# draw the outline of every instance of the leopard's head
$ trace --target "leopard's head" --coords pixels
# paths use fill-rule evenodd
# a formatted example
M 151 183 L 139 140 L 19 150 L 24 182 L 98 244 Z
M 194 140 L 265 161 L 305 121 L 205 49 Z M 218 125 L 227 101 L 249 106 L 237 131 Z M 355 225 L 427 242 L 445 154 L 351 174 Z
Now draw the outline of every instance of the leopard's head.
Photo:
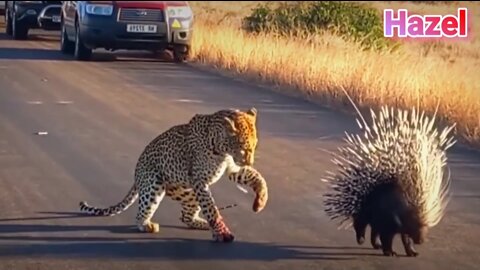
M 236 111 L 232 114 L 223 118 L 226 130 L 226 137 L 222 147 L 225 153 L 231 155 L 236 163 L 241 166 L 249 165 L 253 165 L 256 148 L 258 143 L 256 122 L 257 118 L 257 109 L 253 107 L 246 111 Z

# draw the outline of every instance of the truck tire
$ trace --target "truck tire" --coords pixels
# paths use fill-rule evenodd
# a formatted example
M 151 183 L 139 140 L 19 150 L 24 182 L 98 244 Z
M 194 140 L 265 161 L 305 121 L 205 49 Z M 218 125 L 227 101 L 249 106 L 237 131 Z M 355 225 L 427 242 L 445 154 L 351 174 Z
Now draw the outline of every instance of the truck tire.
M 63 20 L 61 24 L 62 25 L 61 30 L 61 52 L 65 54 L 71 55 L 74 53 L 75 49 L 75 43 L 69 40 L 67 35 L 64 23 L 63 24 Z
M 6 9 L 5 12 L 5 21 L 6 27 L 5 25 L 6 30 L 6 34 L 9 36 L 13 35 L 12 34 L 12 23 L 11 16 L 8 14 L 10 13 L 8 9 Z
M 90 59 L 92 55 L 92 50 L 86 47 L 83 42 L 81 38 L 78 21 L 77 21 L 75 25 L 75 35 L 74 54 L 74 58 L 77 60 L 82 61 L 86 61 Z
M 173 59 L 175 63 L 185 63 L 188 59 L 190 51 L 190 50 L 189 46 L 183 45 L 175 45 L 173 49 Z
M 23 23 L 20 21 L 18 21 L 15 11 L 13 11 L 12 18 L 11 17 L 12 25 L 12 35 L 15 40 L 23 40 L 27 39 L 29 30 L 27 26 Z

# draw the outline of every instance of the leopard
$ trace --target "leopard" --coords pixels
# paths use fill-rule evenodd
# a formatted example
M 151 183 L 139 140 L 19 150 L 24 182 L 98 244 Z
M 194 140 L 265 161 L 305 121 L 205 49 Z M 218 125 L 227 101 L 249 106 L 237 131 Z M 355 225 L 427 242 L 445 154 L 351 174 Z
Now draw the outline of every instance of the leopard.
M 158 233 L 160 229 L 159 223 L 153 222 L 152 218 L 165 196 L 180 203 L 181 207 L 180 219 L 189 229 L 204 230 L 211 230 L 213 241 L 228 243 L 233 242 L 235 237 L 223 218 L 212 194 L 211 188 L 225 173 L 231 182 L 251 189 L 256 195 L 251 209 L 256 213 L 261 212 L 266 206 L 268 199 L 268 188 L 266 180 L 258 170 L 253 167 L 258 144 L 257 117 L 258 113 L 255 106 L 245 110 L 233 109 L 223 109 L 203 114 L 198 113 L 193 115 L 189 121 L 172 126 L 158 135 L 145 146 L 135 165 L 133 184 L 121 202 L 106 208 L 102 208 L 89 205 L 86 201 L 80 201 L 79 206 L 82 213 L 95 216 L 112 216 L 125 212 L 138 198 L 138 208 L 135 220 L 138 231 L 149 233 Z

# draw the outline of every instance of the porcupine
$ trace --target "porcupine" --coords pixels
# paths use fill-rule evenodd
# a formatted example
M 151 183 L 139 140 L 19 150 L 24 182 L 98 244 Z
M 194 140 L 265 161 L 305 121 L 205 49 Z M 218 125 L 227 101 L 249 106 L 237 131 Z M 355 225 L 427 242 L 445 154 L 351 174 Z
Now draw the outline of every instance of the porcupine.
M 348 220 L 353 220 L 357 243 L 361 245 L 365 240 L 365 233 L 367 226 L 371 227 L 371 243 L 374 249 L 382 249 L 384 256 L 398 256 L 393 249 L 393 238 L 399 233 L 407 256 L 418 256 L 413 244 L 421 245 L 424 241 L 429 229 L 437 225 L 443 217 L 450 198 L 450 177 L 443 173 L 447 166 L 446 150 L 457 143 L 450 134 L 455 124 L 440 129 L 434 128 L 436 113 L 430 118 L 415 110 L 397 110 L 384 105 L 378 114 L 371 110 L 372 122 L 369 126 L 359 112 L 363 125 L 357 118 L 357 122 L 364 134 L 355 135 L 346 133 L 346 146 L 338 149 L 333 161 L 340 169 L 337 173 L 331 173 L 322 180 L 329 183 L 330 190 L 324 195 L 325 212 L 332 220 L 343 217 L 341 224 Z

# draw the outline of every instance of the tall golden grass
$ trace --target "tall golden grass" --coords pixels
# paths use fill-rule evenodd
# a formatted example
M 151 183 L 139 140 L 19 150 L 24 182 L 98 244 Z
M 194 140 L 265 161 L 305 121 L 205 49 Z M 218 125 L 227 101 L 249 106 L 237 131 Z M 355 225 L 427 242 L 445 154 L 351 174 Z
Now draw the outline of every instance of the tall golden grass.
M 439 106 L 439 115 L 448 121 L 457 123 L 459 135 L 468 142 L 480 146 L 480 40 L 478 36 L 480 25 L 480 4 L 474 2 L 428 5 L 428 4 L 373 2 L 372 5 L 379 8 L 406 8 L 413 12 L 422 13 L 456 14 L 457 6 L 468 6 L 471 19 L 472 36 L 468 42 L 408 42 L 397 51 L 382 54 L 363 50 L 354 43 L 347 42 L 335 35 L 323 35 L 319 37 L 312 37 L 308 43 L 303 39 L 273 37 L 267 34 L 254 36 L 241 31 L 241 20 L 258 2 L 191 2 L 195 15 L 195 29 L 192 52 L 193 60 L 237 73 L 254 76 L 265 81 L 289 87 L 294 91 L 313 98 L 325 104 L 336 106 L 346 99 L 342 89 L 346 90 L 356 103 L 365 106 L 374 106 L 386 104 L 405 107 L 419 106 L 423 109 L 432 112 Z

